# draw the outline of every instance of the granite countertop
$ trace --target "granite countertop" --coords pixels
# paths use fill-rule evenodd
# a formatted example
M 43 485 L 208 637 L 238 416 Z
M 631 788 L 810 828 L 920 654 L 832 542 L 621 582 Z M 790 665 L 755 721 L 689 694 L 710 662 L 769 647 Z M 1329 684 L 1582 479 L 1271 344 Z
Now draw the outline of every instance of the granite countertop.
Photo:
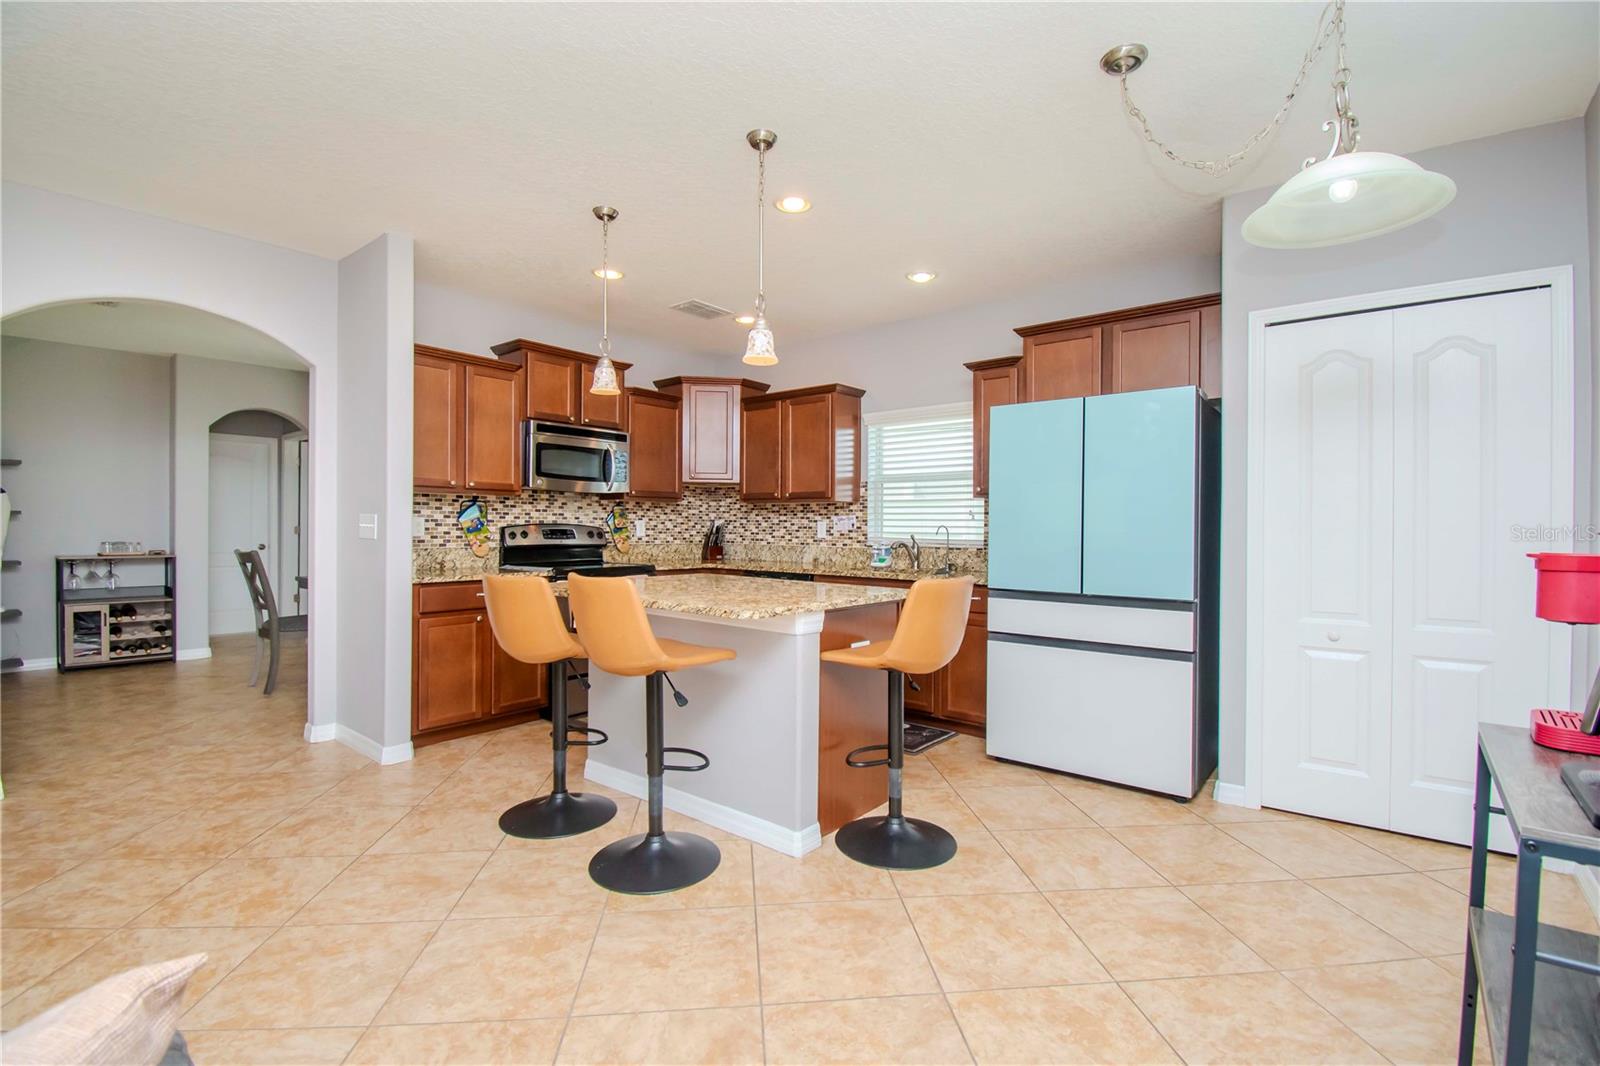
M 900 601 L 906 598 L 906 589 L 865 586 L 817 584 L 716 573 L 637 577 L 644 608 L 735 620 L 758 620 L 816 613 Z M 555 582 L 552 587 L 559 597 L 567 594 L 566 582 Z
M 841 564 L 824 564 L 758 560 L 724 561 L 718 562 L 688 562 L 679 567 L 656 564 L 660 570 L 691 569 L 707 571 L 732 571 L 739 574 L 748 571 L 764 571 L 778 573 L 808 574 L 818 578 L 837 577 L 850 577 L 913 582 L 922 578 L 934 577 L 934 566 L 918 571 L 902 567 L 879 568 Z M 958 568 L 949 576 L 962 577 L 971 576 L 981 585 L 986 579 L 986 572 Z

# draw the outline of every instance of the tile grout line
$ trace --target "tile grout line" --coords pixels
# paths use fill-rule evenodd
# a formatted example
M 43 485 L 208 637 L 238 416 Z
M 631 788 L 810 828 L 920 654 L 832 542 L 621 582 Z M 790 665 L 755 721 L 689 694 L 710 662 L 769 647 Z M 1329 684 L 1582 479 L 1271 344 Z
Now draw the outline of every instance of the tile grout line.
M 576 1002 L 587 974 L 587 968 L 591 959 L 609 908 L 611 894 L 608 889 L 596 919 L 595 926 L 588 948 L 565 1013 L 552 1056 L 552 1062 L 558 1060 L 573 1018 L 575 1013 Z

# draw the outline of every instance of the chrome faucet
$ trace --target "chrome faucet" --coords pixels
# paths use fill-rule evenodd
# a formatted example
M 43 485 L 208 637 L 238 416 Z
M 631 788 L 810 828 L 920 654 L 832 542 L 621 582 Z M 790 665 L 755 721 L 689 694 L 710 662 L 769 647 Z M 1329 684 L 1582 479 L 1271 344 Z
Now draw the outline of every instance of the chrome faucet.
M 903 541 L 896 541 L 891 544 L 890 548 L 891 556 L 895 549 L 904 549 L 914 572 L 920 570 L 920 546 L 914 534 L 910 538 L 910 543 Z
M 945 541 L 941 564 L 932 574 L 936 577 L 946 577 L 953 576 L 956 568 L 950 556 L 951 547 L 950 543 L 951 533 L 949 527 L 941 523 L 936 529 L 936 534 L 941 528 L 945 535 Z

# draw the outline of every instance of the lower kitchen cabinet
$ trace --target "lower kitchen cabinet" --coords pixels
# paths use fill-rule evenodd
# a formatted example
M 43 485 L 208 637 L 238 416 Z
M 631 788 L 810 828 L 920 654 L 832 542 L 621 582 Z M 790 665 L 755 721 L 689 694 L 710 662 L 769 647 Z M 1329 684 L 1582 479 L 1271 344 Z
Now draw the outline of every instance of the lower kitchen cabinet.
M 414 585 L 413 698 L 413 738 L 422 739 L 449 731 L 451 735 L 468 731 L 478 723 L 489 729 L 496 718 L 537 710 L 548 704 L 548 667 L 517 662 L 500 649 L 494 637 L 481 596 L 482 586 L 478 581 Z
M 978 727 L 985 727 L 987 714 L 987 675 L 988 641 L 987 614 L 988 588 L 980 586 L 974 589 L 972 604 L 962 643 L 954 659 L 942 669 L 931 675 L 909 675 L 908 680 L 915 681 L 919 689 L 906 688 L 905 703 L 907 711 Z M 907 588 L 912 582 L 900 580 L 827 576 L 816 578 L 821 582 Z

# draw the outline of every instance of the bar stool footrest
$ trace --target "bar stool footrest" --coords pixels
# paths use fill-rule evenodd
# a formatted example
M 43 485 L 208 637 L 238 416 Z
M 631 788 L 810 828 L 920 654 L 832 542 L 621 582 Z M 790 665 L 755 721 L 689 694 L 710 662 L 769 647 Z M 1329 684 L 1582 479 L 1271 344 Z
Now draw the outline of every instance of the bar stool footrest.
M 704 753 L 694 749 L 679 747 L 665 746 L 661 749 L 664 755 L 670 753 L 690 756 L 701 760 L 700 765 L 686 765 L 664 764 L 662 769 L 666 771 L 697 772 L 707 769 L 710 764 L 709 757 Z
M 858 758 L 862 753 L 877 751 L 887 752 L 890 748 L 886 743 L 861 747 L 853 750 L 846 755 L 845 760 L 846 764 L 853 768 L 868 768 L 888 765 L 891 760 L 887 757 L 878 759 L 866 760 Z
M 567 736 L 567 746 L 596 746 L 608 743 L 609 737 L 604 731 L 594 728 L 571 726 L 569 721 Z M 581 739 L 574 739 L 578 735 L 586 736 L 597 735 L 599 740 Z

